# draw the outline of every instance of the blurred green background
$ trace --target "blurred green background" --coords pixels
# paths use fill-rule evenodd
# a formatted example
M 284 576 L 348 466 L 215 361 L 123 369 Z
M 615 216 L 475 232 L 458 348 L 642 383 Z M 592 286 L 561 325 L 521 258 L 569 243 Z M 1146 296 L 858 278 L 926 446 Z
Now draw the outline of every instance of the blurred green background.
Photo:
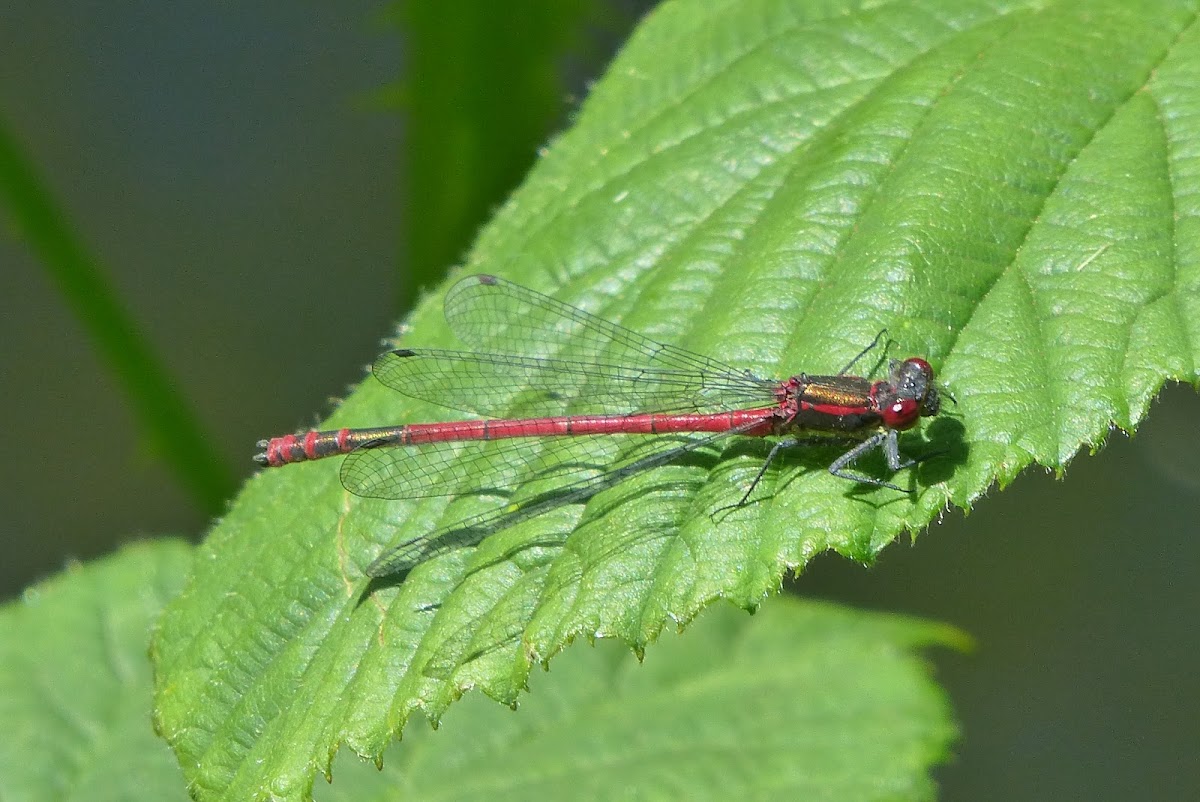
M 231 487 L 250 473 L 254 440 L 314 423 L 329 409 L 329 400 L 357 380 L 419 288 L 433 288 L 577 103 L 650 2 L 643 0 L 576 0 L 556 4 L 268 2 L 249 7 L 218 4 L 90 3 L 64 0 L 6 8 L 0 27 L 0 120 L 197 418 Z M 946 799 L 1200 798 L 1200 709 L 1194 676 L 1200 661 L 1200 595 L 1194 575 L 1200 560 L 1200 398 L 1189 388 L 1169 387 L 1134 441 L 1118 433 L 1099 455 L 1078 457 L 1060 482 L 1035 470 L 981 502 L 969 518 L 953 512 L 910 547 L 897 544 L 869 571 L 830 556 L 790 585 L 795 592 L 951 621 L 979 639 L 975 654 L 933 656 L 966 731 L 956 762 L 938 771 Z M 180 533 L 199 539 L 219 506 L 196 501 L 145 437 L 117 378 L 5 209 L 0 249 L 0 350 L 8 453 L 0 465 L 5 515 L 0 526 L 0 591 L 6 599 L 73 558 L 89 559 L 128 539 Z

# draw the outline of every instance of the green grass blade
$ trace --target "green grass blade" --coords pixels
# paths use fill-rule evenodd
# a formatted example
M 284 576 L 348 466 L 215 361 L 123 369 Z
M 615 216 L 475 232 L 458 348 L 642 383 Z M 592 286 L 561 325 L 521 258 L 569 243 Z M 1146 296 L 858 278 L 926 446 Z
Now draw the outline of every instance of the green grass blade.
M 136 419 L 158 454 L 202 508 L 213 515 L 220 512 L 235 486 L 232 473 L 214 449 L 201 424 L 177 390 L 171 378 L 104 277 L 101 267 L 84 249 L 7 127 L 0 123 L 0 196 L 10 209 L 17 230 L 27 240 L 49 277 L 57 286 L 95 344 L 97 351 L 124 389 Z

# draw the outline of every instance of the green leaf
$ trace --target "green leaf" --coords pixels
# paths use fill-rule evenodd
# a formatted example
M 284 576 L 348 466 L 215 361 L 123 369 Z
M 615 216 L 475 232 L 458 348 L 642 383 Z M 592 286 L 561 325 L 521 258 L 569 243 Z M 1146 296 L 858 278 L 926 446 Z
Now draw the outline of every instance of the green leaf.
M 151 724 L 152 684 L 146 652 L 152 625 L 166 601 L 182 587 L 193 549 L 179 540 L 130 546 L 115 556 L 88 566 L 77 567 L 26 591 L 22 600 L 0 606 L 0 718 L 6 731 L 0 742 L 0 800 L 104 801 L 187 799 L 184 777 L 169 749 L 155 736 Z
M 480 800 L 651 798 L 676 799 L 933 799 L 928 767 L 944 760 L 955 733 L 944 697 L 911 649 L 933 645 L 963 646 L 962 636 L 948 627 L 783 598 L 750 619 L 727 604 L 712 607 L 681 637 L 665 637 L 641 665 L 624 647 L 608 641 L 570 650 L 555 661 L 548 674 L 531 678 L 532 692 L 516 713 L 473 694 L 447 713 L 437 732 L 417 725 L 388 753 L 382 774 L 350 755 L 338 760 L 330 799 L 390 798 Z
M 1034 462 L 1058 469 L 1084 445 L 1099 445 L 1113 425 L 1132 430 L 1165 380 L 1198 381 L 1200 304 L 1196 87 L 1200 62 L 1194 4 L 901 2 L 884 4 L 767 2 L 703 3 L 667 3 L 643 24 L 566 132 L 479 237 L 468 267 L 504 275 L 650 334 L 769 376 L 838 371 L 885 325 L 904 353 L 927 356 L 958 403 L 946 415 L 903 439 L 905 453 L 945 452 L 908 476 L 916 495 L 851 486 L 824 471 L 837 451 L 805 450 L 771 469 L 748 506 L 714 514 L 740 497 L 762 463 L 765 443 L 739 443 L 637 477 L 590 500 L 500 532 L 473 551 L 458 551 L 419 566 L 403 583 L 368 586 L 362 570 L 388 546 L 500 503 L 500 498 L 389 502 L 352 498 L 338 485 L 336 461 L 271 471 L 253 480 L 205 545 L 186 593 L 167 610 L 157 642 L 157 717 L 200 798 L 302 797 L 340 744 L 377 757 L 417 709 L 437 719 L 467 688 L 515 702 L 533 664 L 550 658 L 577 636 L 617 638 L 642 651 L 668 623 L 687 622 L 715 598 L 752 609 L 815 554 L 828 549 L 867 563 L 903 531 L 917 532 L 950 504 L 966 507 Z M 330 427 L 379 425 L 447 416 L 367 381 L 332 417 Z M 430 297 L 411 318 L 405 345 L 455 345 L 440 318 L 440 294 Z
M 841 798 L 931 798 L 928 767 L 944 759 L 955 731 L 945 699 L 913 650 L 933 645 L 964 647 L 964 636 L 950 628 L 908 618 L 853 612 L 830 605 L 784 599 L 751 620 L 725 604 L 708 613 L 685 637 L 667 638 L 643 667 L 619 645 L 604 642 L 557 660 L 550 675 L 533 680 L 537 691 L 518 715 L 476 697 L 447 716 L 439 733 L 421 727 L 390 756 L 384 773 L 351 757 L 342 761 L 329 799 L 394 798 L 397 788 L 418 799 L 605 798 L 628 788 L 673 789 L 672 798 L 743 798 L 789 791 Z M 0 746 L 0 798 L 18 800 L 185 800 L 185 780 L 166 745 L 154 738 L 150 722 L 151 678 L 145 650 L 152 624 L 164 603 L 178 591 L 191 561 L 191 548 L 178 540 L 139 544 L 97 563 L 75 568 L 25 592 L 23 600 L 0 607 L 0 711 L 8 731 Z

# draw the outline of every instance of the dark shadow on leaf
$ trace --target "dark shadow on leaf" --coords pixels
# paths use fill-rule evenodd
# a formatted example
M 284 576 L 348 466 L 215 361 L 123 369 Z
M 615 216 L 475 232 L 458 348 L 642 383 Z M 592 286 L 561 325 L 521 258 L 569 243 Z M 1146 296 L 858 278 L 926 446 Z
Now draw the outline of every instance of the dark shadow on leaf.
M 490 643 L 475 647 L 472 651 L 457 657 L 450 655 L 439 655 L 423 666 L 421 670 L 422 676 L 445 681 L 450 681 L 455 671 L 487 656 L 519 643 L 523 631 L 499 638 Z
M 375 577 L 368 582 L 358 604 L 374 592 L 403 585 L 412 571 L 429 561 L 453 552 L 474 548 L 491 536 L 534 517 L 565 506 L 557 503 L 561 495 L 554 490 L 526 499 L 519 511 L 510 516 L 490 517 L 481 525 L 473 523 L 472 519 L 453 525 L 429 541 L 424 549 L 412 555 L 408 563 L 398 570 L 385 576 Z M 618 494 L 601 505 L 590 508 L 588 515 L 578 526 L 603 518 L 623 507 L 649 495 L 660 493 L 681 493 L 695 491 L 706 479 L 683 480 L 672 478 L 638 485 Z M 458 580 L 460 584 L 479 572 L 511 561 L 521 553 L 540 548 L 560 548 L 575 529 L 550 531 L 517 543 L 487 559 L 473 563 Z M 672 463 L 710 469 L 718 462 L 717 456 L 691 453 Z M 567 494 L 570 504 L 585 503 L 613 486 L 600 485 L 584 495 L 577 492 Z M 536 515 L 528 513 L 529 509 L 539 509 Z
M 601 520 L 629 504 L 636 503 L 639 499 L 659 493 L 678 493 L 695 491 L 697 485 L 704 483 L 702 479 L 691 480 L 665 479 L 648 484 L 643 484 L 616 495 L 602 504 L 590 506 L 585 518 L 569 531 L 546 532 L 534 538 L 517 543 L 489 560 L 473 565 L 463 579 L 477 572 L 510 561 L 520 553 L 537 548 L 561 548 L 574 531 L 592 522 Z M 608 488 L 600 488 L 586 501 Z M 679 460 L 681 464 L 691 460 Z
M 427 540 L 415 539 L 413 548 L 392 573 L 371 579 L 362 596 L 403 584 L 414 568 L 451 552 L 474 548 L 492 535 L 564 506 L 587 503 L 600 493 L 627 485 L 624 478 L 614 483 L 602 483 L 590 488 L 555 489 L 524 499 L 514 511 L 489 513 L 454 524 Z M 624 506 L 652 494 L 692 492 L 704 483 L 723 464 L 731 464 L 733 460 L 753 456 L 765 462 L 773 442 L 757 438 L 739 438 L 728 443 L 720 455 L 700 450 L 679 455 L 669 465 L 703 469 L 704 477 L 686 480 L 675 478 L 633 484 L 627 492 L 616 492 L 600 506 L 592 505 L 580 526 L 605 517 Z M 806 470 L 827 470 L 829 465 L 858 439 L 816 436 L 778 454 L 761 483 L 769 488 L 765 493 L 756 488 L 745 499 L 710 513 L 717 524 L 742 507 L 772 499 Z M 931 485 L 948 479 L 969 454 L 961 421 L 943 416 L 928 426 L 925 439 L 908 434 L 902 440 L 903 453 L 921 460 L 911 478 L 914 484 Z M 561 547 L 571 531 L 555 531 L 518 543 L 489 559 L 473 564 L 459 582 L 476 573 L 513 560 L 519 553 L 533 549 Z M 865 476 L 889 478 L 883 453 L 877 451 L 865 455 L 853 466 Z M 595 470 L 606 466 L 583 460 L 555 465 L 552 472 Z M 847 482 L 846 495 L 859 496 L 877 491 L 872 485 Z M 468 495 L 497 495 L 511 499 L 511 492 L 494 493 L 481 489 Z M 896 502 L 910 500 L 908 494 L 897 494 Z
M 926 449 L 934 453 L 918 465 L 918 483 L 927 486 L 937 484 L 948 480 L 958 468 L 966 463 L 970 450 L 969 444 L 965 439 L 965 428 L 961 420 L 953 417 L 941 416 L 926 428 Z

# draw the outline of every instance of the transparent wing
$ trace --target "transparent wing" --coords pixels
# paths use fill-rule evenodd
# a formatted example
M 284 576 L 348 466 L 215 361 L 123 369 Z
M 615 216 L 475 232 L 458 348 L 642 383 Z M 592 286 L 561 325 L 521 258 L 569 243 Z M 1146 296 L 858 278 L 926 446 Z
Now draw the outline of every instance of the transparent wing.
M 716 411 L 774 404 L 776 383 L 744 374 L 731 374 L 695 369 L 669 369 L 530 357 L 516 355 L 434 350 L 399 350 L 380 355 L 372 369 L 379 382 L 403 394 L 449 408 L 494 417 L 514 416 L 531 417 L 570 414 L 628 414 L 638 412 Z
M 487 275 L 465 278 L 449 291 L 445 303 L 446 318 L 458 337 L 479 351 L 399 350 L 382 355 L 372 369 L 381 383 L 406 395 L 451 408 L 496 417 L 535 417 L 570 414 L 711 411 L 773 406 L 777 384 L 712 359 L 653 340 L 526 288 Z M 601 435 L 559 438 L 518 438 L 490 441 L 424 443 L 405 447 L 363 446 L 346 457 L 340 475 L 345 488 L 358 495 L 390 499 L 413 498 L 508 490 L 532 480 L 553 480 L 553 489 L 539 503 L 507 507 L 463 529 L 470 540 L 495 526 L 502 527 L 560 504 L 583 498 L 636 472 L 667 462 L 676 455 L 752 428 L 754 424 L 713 435 Z M 415 541 L 410 555 L 428 549 L 428 539 Z M 443 532 L 435 536 L 447 543 L 456 539 Z
M 551 357 L 563 352 L 582 361 L 701 374 L 735 376 L 743 373 L 725 363 L 673 346 L 657 342 L 645 336 L 540 293 L 494 276 L 478 275 L 461 279 L 447 294 L 444 304 L 445 316 L 453 332 L 465 343 L 478 351 L 536 357 Z
M 581 470 L 574 478 L 546 493 L 457 522 L 439 530 L 404 541 L 382 553 L 367 569 L 367 574 L 376 577 L 404 574 L 422 562 L 453 550 L 474 546 L 493 533 L 568 504 L 582 503 L 596 494 L 621 482 L 633 475 L 667 464 L 696 449 L 716 444 L 727 437 L 745 431 L 747 426 L 725 432 L 697 437 L 641 438 L 635 447 L 627 449 L 623 458 L 614 463 L 605 463 L 604 470 L 584 469 L 581 463 L 575 467 Z
M 558 486 L 569 485 L 621 470 L 624 453 L 646 454 L 679 447 L 690 442 L 711 439 L 712 435 L 619 435 L 543 438 L 517 438 L 491 441 L 439 442 L 402 446 L 362 446 L 346 456 L 339 477 L 346 488 L 357 495 L 385 499 L 408 499 L 485 492 L 510 492 L 525 482 L 551 480 Z

